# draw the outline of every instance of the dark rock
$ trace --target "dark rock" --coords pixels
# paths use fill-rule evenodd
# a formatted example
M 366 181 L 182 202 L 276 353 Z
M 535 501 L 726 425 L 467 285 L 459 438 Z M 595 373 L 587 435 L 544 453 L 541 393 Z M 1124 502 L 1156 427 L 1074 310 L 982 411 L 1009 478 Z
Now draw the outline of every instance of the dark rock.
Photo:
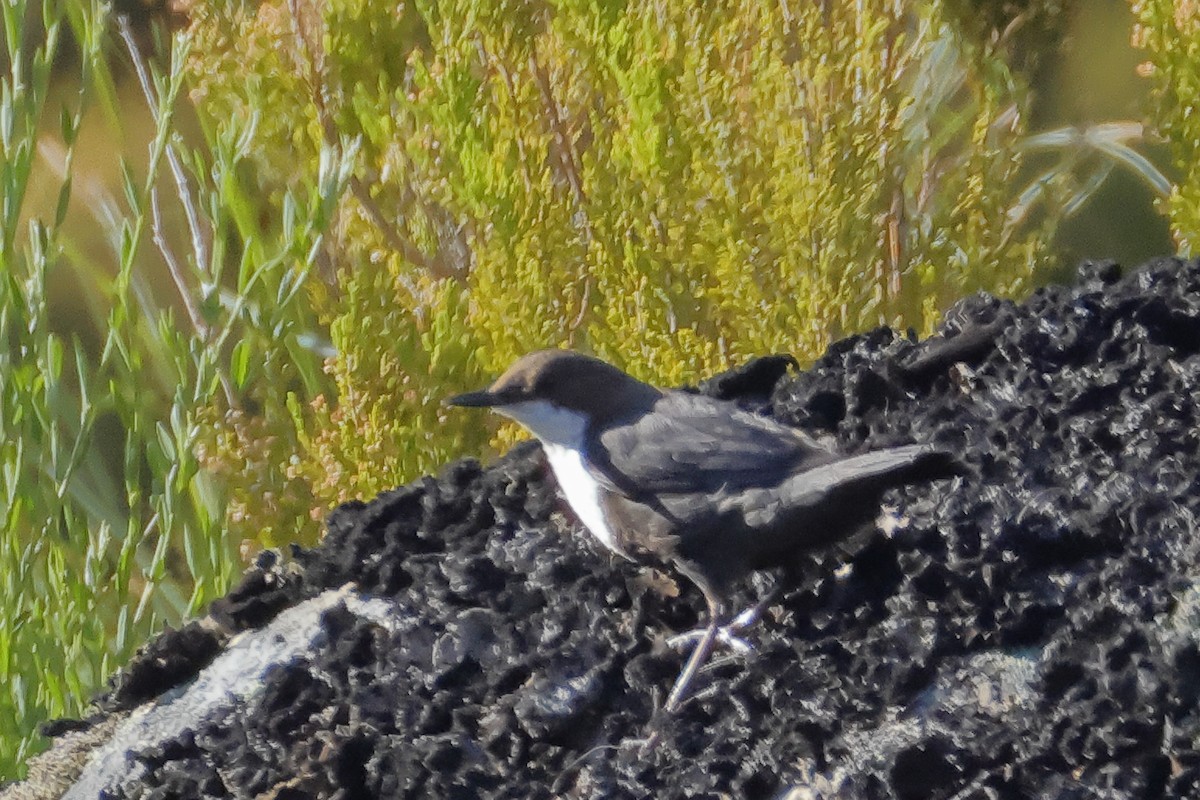
M 264 624 L 274 611 L 346 585 L 391 609 L 387 625 L 340 605 L 324 614 L 322 643 L 302 659 L 266 673 L 253 701 L 132 756 L 146 771 L 113 796 L 174 797 L 741 797 L 867 798 L 1182 797 L 1200 795 L 1200 586 L 1200 441 L 1200 264 L 1164 258 L 1124 278 L 1114 264 L 1088 264 L 1079 286 L 1043 288 L 1021 304 L 976 295 L 950 310 L 939 336 L 920 344 L 884 328 L 838 342 L 806 372 L 787 376 L 787 360 L 763 360 L 702 387 L 830 439 L 847 453 L 911 440 L 938 442 L 962 456 L 977 475 L 893 492 L 894 523 L 875 533 L 842 570 L 817 561 L 748 634 L 756 651 L 711 668 L 676 718 L 651 722 L 683 659 L 660 644 L 663 638 L 697 623 L 704 605 L 693 587 L 611 559 L 564 516 L 537 446 L 521 445 L 487 468 L 468 460 L 366 503 L 347 504 L 330 515 L 325 542 L 286 565 L 263 565 L 214 610 L 232 630 Z M 168 632 L 119 676 L 107 705 L 127 708 L 186 680 L 211 660 L 215 639 Z M 662 738 L 653 752 L 642 753 L 638 741 L 654 727 Z

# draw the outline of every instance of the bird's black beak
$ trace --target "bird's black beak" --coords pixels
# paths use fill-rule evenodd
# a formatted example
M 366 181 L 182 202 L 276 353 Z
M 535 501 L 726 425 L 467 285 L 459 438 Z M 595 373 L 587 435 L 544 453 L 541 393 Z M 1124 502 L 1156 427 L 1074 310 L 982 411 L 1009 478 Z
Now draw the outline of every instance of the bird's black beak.
M 503 405 L 505 401 L 500 397 L 488 390 L 481 390 L 457 395 L 447 398 L 443 403 L 448 406 L 471 407 L 490 407 L 498 405 Z

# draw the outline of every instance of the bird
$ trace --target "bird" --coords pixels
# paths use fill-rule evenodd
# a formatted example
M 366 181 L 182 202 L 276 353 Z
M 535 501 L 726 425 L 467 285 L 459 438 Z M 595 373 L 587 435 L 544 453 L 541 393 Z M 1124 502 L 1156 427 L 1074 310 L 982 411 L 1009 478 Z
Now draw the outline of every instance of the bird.
M 521 424 L 539 440 L 566 502 L 590 534 L 613 553 L 635 562 L 670 565 L 699 588 L 707 604 L 708 620 L 661 710 L 669 714 L 677 711 L 718 640 L 754 621 L 764 605 L 735 618 L 731 613 L 730 594 L 750 572 L 788 566 L 800 557 L 843 544 L 878 518 L 883 494 L 891 488 L 962 475 L 965 469 L 952 453 L 927 443 L 890 447 L 843 456 L 782 422 L 702 394 L 657 388 L 596 357 L 568 349 L 548 349 L 521 356 L 487 388 L 447 398 L 446 405 L 490 409 Z

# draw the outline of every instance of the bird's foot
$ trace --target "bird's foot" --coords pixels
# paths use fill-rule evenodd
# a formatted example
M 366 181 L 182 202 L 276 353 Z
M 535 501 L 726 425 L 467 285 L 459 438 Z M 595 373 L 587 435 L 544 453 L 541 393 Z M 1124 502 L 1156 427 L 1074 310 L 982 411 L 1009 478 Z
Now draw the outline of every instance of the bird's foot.
M 718 628 L 716 635 L 716 641 L 738 654 L 747 654 L 753 651 L 753 646 L 735 633 L 741 629 L 731 624 Z M 696 629 L 669 637 L 665 643 L 670 647 L 678 650 L 700 641 L 706 634 L 706 629 Z
M 769 596 L 755 605 L 742 611 L 727 624 L 718 628 L 716 636 L 717 641 L 733 652 L 742 655 L 752 652 L 754 648 L 749 642 L 738 634 L 757 623 L 776 594 L 772 592 Z M 685 646 L 698 641 L 705 635 L 706 629 L 700 628 L 673 636 L 667 639 L 667 645 L 674 649 L 681 649 Z
M 672 715 L 677 711 L 687 696 L 691 683 L 704 667 L 718 641 L 742 656 L 754 649 L 737 635 L 739 631 L 755 623 L 778 593 L 778 586 L 749 610 L 737 615 L 729 624 L 721 625 L 720 620 L 729 618 L 723 613 L 723 603 L 703 579 L 695 579 L 708 600 L 709 624 L 701 631 L 696 631 L 671 638 L 667 642 L 674 646 L 695 641 L 693 650 L 662 708 L 663 714 Z M 657 736 L 651 735 L 645 749 L 652 749 L 657 741 Z

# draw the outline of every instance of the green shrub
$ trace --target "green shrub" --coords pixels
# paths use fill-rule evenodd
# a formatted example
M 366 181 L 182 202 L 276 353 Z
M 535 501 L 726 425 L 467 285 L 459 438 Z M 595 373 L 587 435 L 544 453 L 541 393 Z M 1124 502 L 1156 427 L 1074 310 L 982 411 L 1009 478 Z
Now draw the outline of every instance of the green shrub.
M 111 120 L 118 118 L 115 88 L 102 53 L 110 43 L 108 8 L 99 3 L 41 4 L 9 0 L 2 5 L 7 67 L 0 96 L 0 183 L 3 244 L 0 248 L 0 587 L 0 776 L 15 775 L 32 749 L 34 726 L 50 717 L 79 713 L 104 678 L 162 623 L 196 611 L 223 590 L 238 561 L 220 534 L 223 506 L 199 472 L 190 448 L 197 435 L 193 412 L 211 404 L 199 381 L 214 363 L 200 356 L 146 280 L 140 245 L 149 227 L 150 178 L 140 183 L 127 172 L 128 215 L 119 213 L 117 200 L 83 179 L 73 192 L 83 118 L 96 106 Z M 84 327 L 50 297 L 82 293 L 104 336 L 86 343 L 77 335 Z M 182 82 L 178 75 L 160 85 L 162 123 L 151 160 L 159 159 L 171 125 L 169 110 Z M 102 220 L 106 237 L 86 248 L 68 234 L 72 213 Z M 72 63 L 62 43 L 72 37 L 79 49 L 74 74 L 54 74 L 56 62 Z
M 0 181 L 3 246 L 0 250 L 0 602 L 0 776 L 15 776 L 38 743 L 35 727 L 53 716 L 79 715 L 105 678 L 163 625 L 199 613 L 243 569 L 238 540 L 227 536 L 225 493 L 200 465 L 214 407 L 239 405 L 250 358 L 261 380 L 279 379 L 281 406 L 290 383 L 314 393 L 323 385 L 317 357 L 298 344 L 316 327 L 297 246 L 320 243 L 321 212 L 336 204 L 347 175 L 329 154 L 317 183 L 287 194 L 290 209 L 277 224 L 288 236 L 260 243 L 245 233 L 252 222 L 251 205 L 238 191 L 245 140 L 214 138 L 210 156 L 188 151 L 176 125 L 188 39 L 176 39 L 166 75 L 138 69 L 119 90 L 107 62 L 121 45 L 107 6 L 99 2 L 51 4 L 4 0 L 5 72 L 0 93 Z M 147 94 L 151 115 L 148 152 L 120 158 L 121 200 L 96 180 L 88 159 L 114 160 L 113 149 L 84 153 L 84 118 L 105 129 L 88 141 L 121 142 L 128 89 Z M 261 339 L 273 344 L 265 355 L 250 350 Z
M 1134 32 L 1134 43 L 1146 49 L 1147 60 L 1141 68 L 1153 79 L 1155 103 L 1151 115 L 1158 131 L 1170 146 L 1179 178 L 1164 204 L 1175 241 L 1181 254 L 1195 254 L 1195 242 L 1200 241 L 1200 116 L 1195 112 L 1200 100 L 1200 6 L 1193 0 L 1136 0 L 1132 4 L 1139 23 Z
M 934 1 L 898 14 L 895 3 L 544 3 L 419 2 L 390 6 L 343 0 L 313 6 L 296 0 L 255 5 L 215 4 L 196 9 L 190 72 L 195 103 L 212 135 L 256 121 L 247 157 L 264 214 L 278 216 L 282 192 L 317 175 L 321 147 L 354 148 L 355 176 L 318 257 L 330 267 L 317 304 L 336 353 L 325 362 L 333 387 L 315 396 L 297 393 L 287 410 L 263 396 L 251 434 L 243 417 L 208 450 L 213 467 L 223 468 L 249 537 L 350 497 L 366 497 L 486 445 L 480 417 L 442 412 L 440 398 L 483 382 L 530 348 L 567 345 L 590 350 L 645 378 L 672 385 L 764 352 L 787 350 L 808 358 L 845 333 L 887 322 L 928 331 L 946 303 L 978 288 L 1020 294 L 1044 254 L 1049 222 L 1036 228 L 1009 216 L 1020 157 L 1022 90 L 997 60 L 969 49 Z M 266 474 L 297 502 L 253 510 Z M 254 443 L 266 437 L 300 444 L 291 459 Z M 505 428 L 490 439 L 497 447 L 515 435 Z M 253 376 L 248 390 L 274 390 Z

